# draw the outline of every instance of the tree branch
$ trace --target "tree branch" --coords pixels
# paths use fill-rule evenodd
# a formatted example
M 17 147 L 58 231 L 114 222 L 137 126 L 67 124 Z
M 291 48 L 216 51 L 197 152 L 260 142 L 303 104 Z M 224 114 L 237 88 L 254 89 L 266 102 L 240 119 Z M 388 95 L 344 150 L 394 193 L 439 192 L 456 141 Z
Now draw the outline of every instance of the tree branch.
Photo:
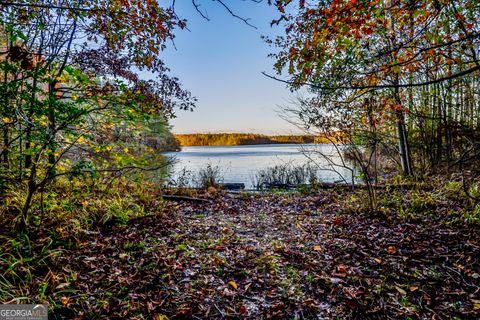
M 244 18 L 240 16 L 239 16 L 232 11 L 229 6 L 224 3 L 223 0 L 213 0 L 216 1 L 220 4 L 230 13 L 232 17 L 236 18 L 242 21 L 249 26 L 255 29 L 259 29 L 258 28 L 250 23 L 249 22 L 250 18 Z
M 202 12 L 200 9 L 200 4 L 199 4 L 194 0 L 192 0 L 192 3 L 195 8 L 195 9 L 202 17 L 203 18 L 208 21 L 210 21 L 210 18 L 205 14 L 207 13 Z
M 87 11 L 98 10 L 100 9 L 94 8 L 77 8 L 64 6 L 60 6 L 51 4 L 40 4 L 24 3 L 14 2 L 0 1 L 0 5 L 6 6 L 23 7 L 46 8 L 44 9 L 58 9 L 76 11 Z
M 450 80 L 470 74 L 476 71 L 480 70 L 480 66 L 476 66 L 469 69 L 444 77 L 428 81 L 418 83 L 400 84 L 369 85 L 361 86 L 342 86 L 332 87 L 317 85 L 312 83 L 306 82 L 301 82 L 297 85 L 306 85 L 316 89 L 336 91 L 334 90 L 353 90 L 372 89 L 376 90 L 392 88 L 405 88 L 418 87 L 425 86 Z M 274 76 L 270 75 L 265 72 L 262 72 L 263 75 L 267 77 L 280 82 L 285 83 L 291 86 L 295 85 L 295 81 L 281 79 Z

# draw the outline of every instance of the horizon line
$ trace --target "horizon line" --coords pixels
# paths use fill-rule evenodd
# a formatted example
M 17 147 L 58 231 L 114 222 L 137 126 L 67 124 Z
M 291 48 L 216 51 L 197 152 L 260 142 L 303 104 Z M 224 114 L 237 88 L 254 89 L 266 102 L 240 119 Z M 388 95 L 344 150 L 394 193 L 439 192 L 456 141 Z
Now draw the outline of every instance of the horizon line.
M 216 131 L 214 132 L 173 132 L 173 135 L 202 135 L 213 134 L 217 135 L 228 134 L 243 134 L 245 135 L 250 134 L 255 135 L 276 136 L 282 136 L 286 135 L 295 136 L 306 136 L 311 135 L 313 136 L 317 134 L 309 133 L 304 133 L 300 132 L 296 133 L 289 132 L 291 133 L 268 133 L 262 132 L 264 133 L 256 132 L 249 132 L 245 131 L 241 132 L 232 132 L 220 131 Z

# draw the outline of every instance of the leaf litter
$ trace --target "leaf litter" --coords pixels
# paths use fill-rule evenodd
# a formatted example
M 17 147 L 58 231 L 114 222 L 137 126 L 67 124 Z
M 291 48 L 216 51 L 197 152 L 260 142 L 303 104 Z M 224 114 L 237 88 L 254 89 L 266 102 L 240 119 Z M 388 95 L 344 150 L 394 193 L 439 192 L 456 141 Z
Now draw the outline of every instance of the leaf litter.
M 480 316 L 479 228 L 464 228 L 434 215 L 427 215 L 412 223 L 391 214 L 371 214 L 346 202 L 347 192 L 329 191 L 306 195 L 297 193 L 275 194 L 218 194 L 211 202 L 165 202 L 157 214 L 132 220 L 127 226 L 109 226 L 96 233 L 91 233 L 73 249 L 65 249 L 53 269 L 62 270 L 76 280 L 69 284 L 59 280 L 50 299 L 60 301 L 55 313 L 57 317 L 112 319 L 132 318 L 137 319 L 281 319 L 285 318 L 314 319 L 348 318 L 353 319 L 428 319 L 475 318 Z

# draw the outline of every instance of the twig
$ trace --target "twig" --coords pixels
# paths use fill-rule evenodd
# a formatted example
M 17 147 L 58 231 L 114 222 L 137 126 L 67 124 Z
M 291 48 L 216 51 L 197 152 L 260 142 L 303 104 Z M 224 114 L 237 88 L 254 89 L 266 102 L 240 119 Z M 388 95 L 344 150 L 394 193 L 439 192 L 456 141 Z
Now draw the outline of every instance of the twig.
M 258 28 L 250 23 L 249 22 L 250 18 L 244 18 L 240 16 L 239 16 L 232 11 L 229 6 L 225 4 L 222 0 L 214 0 L 221 4 L 232 16 L 242 21 L 249 26 L 255 29 L 259 29 Z
M 198 4 L 195 0 L 192 0 L 192 3 L 195 8 L 195 9 L 202 17 L 203 18 L 208 21 L 210 21 L 210 18 L 205 14 L 207 13 L 205 13 L 200 10 L 200 6 L 202 5 Z
M 214 302 L 213 304 L 214 306 L 221 315 L 222 318 L 226 317 L 224 315 L 224 314 L 218 307 Z

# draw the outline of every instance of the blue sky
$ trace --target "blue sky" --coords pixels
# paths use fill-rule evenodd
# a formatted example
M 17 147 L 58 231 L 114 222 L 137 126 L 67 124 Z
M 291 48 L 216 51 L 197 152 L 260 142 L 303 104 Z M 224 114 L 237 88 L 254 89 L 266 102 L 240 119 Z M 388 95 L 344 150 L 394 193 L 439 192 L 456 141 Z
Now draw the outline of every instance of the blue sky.
M 175 42 L 175 50 L 171 44 L 163 56 L 173 75 L 178 77 L 185 88 L 191 91 L 199 100 L 195 112 L 178 111 L 176 119 L 172 120 L 174 133 L 219 132 L 250 132 L 270 134 L 282 134 L 298 132 L 296 128 L 283 120 L 278 115 L 279 105 L 286 105 L 293 95 L 285 85 L 265 77 L 260 72 L 265 71 L 273 74 L 273 60 L 267 56 L 273 50 L 261 39 L 261 35 L 273 35 L 281 30 L 270 27 L 270 22 L 276 15 L 275 10 L 264 2 L 259 4 L 250 1 L 226 0 L 235 13 L 250 20 L 258 29 L 251 28 L 241 21 L 233 17 L 218 3 L 208 0 L 196 0 L 203 5 L 201 9 L 207 13 L 211 21 L 206 21 L 196 11 L 190 0 L 181 0 L 176 2 L 176 11 L 179 16 L 188 20 L 187 24 L 190 31 L 177 31 Z

